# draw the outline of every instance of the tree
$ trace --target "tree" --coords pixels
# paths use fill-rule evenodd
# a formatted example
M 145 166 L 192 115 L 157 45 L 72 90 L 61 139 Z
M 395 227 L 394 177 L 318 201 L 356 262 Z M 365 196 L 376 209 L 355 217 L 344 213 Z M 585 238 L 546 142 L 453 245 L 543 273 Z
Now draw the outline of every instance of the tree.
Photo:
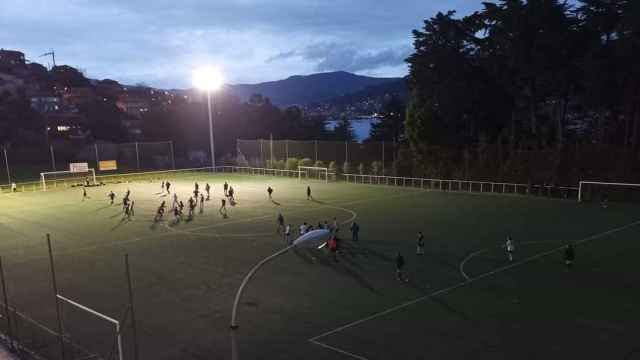
M 405 105 L 398 96 L 391 96 L 384 104 L 380 115 L 381 115 L 380 121 L 372 125 L 370 132 L 370 140 L 382 141 L 383 140 L 399 143 L 404 136 Z
M 336 125 L 333 130 L 332 139 L 338 141 L 352 142 L 355 138 L 354 131 L 350 121 L 345 117 L 343 116 Z

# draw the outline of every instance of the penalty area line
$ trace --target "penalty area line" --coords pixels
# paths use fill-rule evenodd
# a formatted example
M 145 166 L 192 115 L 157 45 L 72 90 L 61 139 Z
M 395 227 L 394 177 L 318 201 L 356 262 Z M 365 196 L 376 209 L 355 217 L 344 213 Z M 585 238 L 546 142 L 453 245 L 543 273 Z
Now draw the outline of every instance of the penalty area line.
M 517 262 L 497 268 L 493 270 L 471 278 L 448 287 L 433 292 L 415 299 L 398 305 L 344 325 L 316 336 L 307 340 L 312 343 L 358 359 L 367 359 L 321 342 L 318 340 L 369 321 L 405 308 L 412 305 L 449 292 L 468 285 L 480 280 L 528 263 L 534 260 L 544 257 L 562 250 L 566 246 L 561 246 L 556 248 L 525 258 Z M 576 245 L 581 244 L 621 231 L 640 225 L 640 219 L 631 223 L 589 236 L 572 243 Z

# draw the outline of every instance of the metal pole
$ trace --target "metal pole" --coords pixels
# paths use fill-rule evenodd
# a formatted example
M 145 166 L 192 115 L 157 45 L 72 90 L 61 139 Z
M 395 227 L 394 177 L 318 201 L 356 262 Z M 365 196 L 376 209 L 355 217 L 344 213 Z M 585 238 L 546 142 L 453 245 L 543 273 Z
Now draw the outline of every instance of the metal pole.
M 6 147 L 3 147 L 4 156 L 5 160 L 6 169 L 7 173 L 8 182 L 9 186 L 11 184 L 10 167 L 9 169 L 7 150 L 6 152 Z
M 58 291 L 56 275 L 51 243 L 50 234 L 46 234 L 49 255 L 51 272 L 54 297 L 56 311 L 57 321 L 61 351 L 61 355 L 63 360 L 66 358 L 65 351 L 64 336 L 63 331 L 62 320 L 60 312 L 60 308 L 58 300 Z
M 56 171 L 55 159 L 54 150 L 52 145 L 50 145 L 50 153 L 52 165 L 52 171 Z
M 8 294 L 7 293 L 4 271 L 2 262 L 2 258 L 0 256 L 0 279 L 1 277 L 3 295 L 4 303 L 5 316 L 7 320 L 8 331 L 7 332 L 10 348 L 13 352 L 14 346 L 13 329 L 9 312 Z
M 137 142 L 135 142 L 136 156 L 137 166 L 138 172 L 140 169 L 140 165 L 139 148 L 139 143 Z
M 349 142 L 345 141 L 345 162 L 349 162 L 348 157 L 348 143 Z
M 581 202 L 582 198 L 582 181 L 579 182 L 578 195 L 578 202 Z
M 137 360 L 139 359 L 139 353 L 137 333 L 136 323 L 135 316 L 133 298 L 133 294 L 131 281 L 130 268 L 129 263 L 128 254 L 125 254 L 125 262 L 127 282 L 128 286 L 129 304 L 130 309 L 131 313 L 132 329 L 133 335 L 134 355 L 134 359 Z
M 263 139 L 260 139 L 260 162 L 263 167 L 265 167 L 263 153 Z M 273 167 L 273 164 L 270 164 L 271 167 Z
M 274 158 L 273 155 L 273 136 L 274 135 L 270 134 L 270 158 L 273 165 Z
M 318 141 L 316 140 L 314 141 L 315 153 L 315 160 L 317 164 L 318 161 Z
M 286 157 L 287 162 L 289 158 L 289 153 L 288 140 L 285 140 L 285 145 Z
M 237 292 L 235 298 L 232 311 L 231 329 L 237 329 L 238 327 L 236 320 L 237 310 L 238 305 L 240 301 L 242 294 L 248 282 L 255 273 L 258 270 L 266 263 L 283 254 L 296 246 L 294 245 L 289 245 L 289 246 L 265 258 L 252 268 L 248 274 L 246 275 Z
M 97 143 L 94 143 L 95 152 L 96 162 L 96 168 L 99 169 L 99 166 L 100 162 L 98 148 Z
M 211 91 L 209 88 L 207 91 L 208 107 L 209 129 L 210 141 L 211 161 L 212 171 L 215 172 L 215 150 L 214 146 L 213 127 L 212 110 Z
M 175 161 L 174 146 L 173 141 L 170 141 L 170 150 L 172 165 L 172 169 L 175 170 Z
M 386 141 L 382 140 L 382 168 L 381 173 L 383 177 L 385 174 L 385 142 Z

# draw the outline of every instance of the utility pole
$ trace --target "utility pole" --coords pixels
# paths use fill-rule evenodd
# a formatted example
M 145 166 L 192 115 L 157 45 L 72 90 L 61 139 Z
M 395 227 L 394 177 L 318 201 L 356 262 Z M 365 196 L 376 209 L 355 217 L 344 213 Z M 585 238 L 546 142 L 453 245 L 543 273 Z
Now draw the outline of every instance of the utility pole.
M 55 57 L 55 53 L 53 49 L 50 49 L 50 51 L 45 53 L 41 55 L 40 56 L 40 57 L 51 56 L 52 60 L 53 67 L 56 67 Z

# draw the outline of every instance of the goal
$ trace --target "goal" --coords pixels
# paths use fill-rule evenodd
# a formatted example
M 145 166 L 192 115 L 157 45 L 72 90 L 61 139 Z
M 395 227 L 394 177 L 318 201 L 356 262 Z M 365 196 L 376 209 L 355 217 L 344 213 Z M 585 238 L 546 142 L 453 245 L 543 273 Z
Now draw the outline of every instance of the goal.
M 328 173 L 329 175 L 329 169 L 325 167 L 309 167 L 299 166 L 298 169 L 299 180 L 301 180 L 303 176 L 308 179 L 314 179 L 321 180 L 327 182 L 329 178 Z
M 103 326 L 104 325 L 111 329 L 106 332 L 110 334 L 109 338 L 113 337 L 114 340 L 115 350 L 118 360 L 123 360 L 123 347 L 120 321 L 106 315 L 59 294 L 56 294 L 57 301 L 62 305 L 66 305 L 72 309 L 76 310 L 98 320 L 103 321 Z M 91 320 L 80 318 L 74 320 L 82 319 L 84 324 L 87 328 L 84 332 L 95 334 L 97 329 L 102 328 Z M 105 348 L 102 355 L 106 357 L 109 350 Z M 63 335 L 70 330 L 63 327 Z M 105 339 L 107 344 L 111 347 L 111 341 Z M 73 322 L 68 319 L 62 324 Z M 90 358 L 98 357 L 94 354 L 93 354 Z M 83 329 L 81 325 L 79 329 Z
M 68 185 L 84 185 L 88 180 L 90 184 L 95 185 L 97 184 L 95 171 L 92 167 L 84 171 L 64 171 L 44 172 L 40 174 L 42 190 L 46 191 L 48 187 L 56 187 L 59 185 L 67 186 Z
M 640 184 L 636 183 L 623 183 L 609 182 L 587 181 L 580 181 L 578 192 L 578 202 L 589 201 L 601 201 L 605 199 L 615 201 L 636 202 L 640 202 Z

